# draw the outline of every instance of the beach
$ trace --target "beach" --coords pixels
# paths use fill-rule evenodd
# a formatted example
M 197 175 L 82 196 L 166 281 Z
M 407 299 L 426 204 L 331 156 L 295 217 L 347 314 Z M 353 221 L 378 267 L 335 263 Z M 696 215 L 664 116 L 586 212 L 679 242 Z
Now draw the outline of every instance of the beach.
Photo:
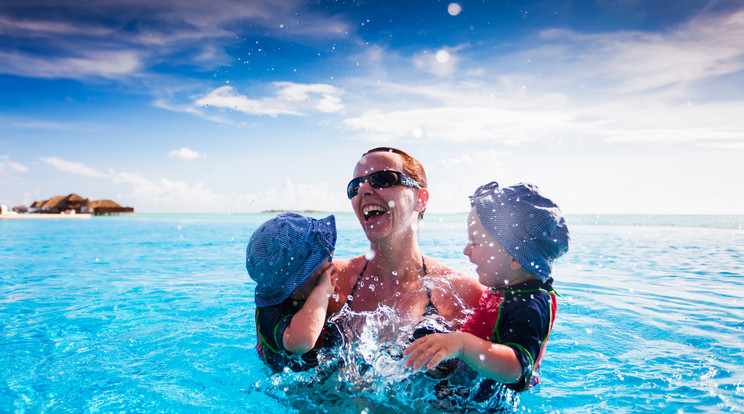
M 0 219 L 19 219 L 21 220 L 28 219 L 88 219 L 92 216 L 89 214 L 59 214 L 0 214 Z

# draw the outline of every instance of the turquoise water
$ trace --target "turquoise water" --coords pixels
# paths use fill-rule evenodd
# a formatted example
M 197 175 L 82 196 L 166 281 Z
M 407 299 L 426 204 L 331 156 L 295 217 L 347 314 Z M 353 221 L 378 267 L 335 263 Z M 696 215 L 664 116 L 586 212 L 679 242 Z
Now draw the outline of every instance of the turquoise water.
M 252 287 L 244 268 L 244 251 L 249 235 L 268 215 L 222 216 L 137 216 L 124 218 L 97 218 L 81 221 L 42 221 L 0 220 L 0 412 L 375 412 L 374 404 L 336 405 L 328 397 L 326 406 L 298 405 L 286 391 L 303 392 L 302 378 L 272 378 L 255 353 Z M 569 218 L 572 234 L 571 251 L 556 264 L 556 288 L 562 296 L 538 387 L 520 395 L 517 412 L 605 413 L 648 412 L 744 412 L 744 233 L 742 216 L 681 217 L 607 216 L 578 216 Z M 465 240 L 463 215 L 426 217 L 420 238 L 424 252 L 471 274 L 473 269 L 461 252 Z M 366 251 L 366 240 L 352 217 L 340 216 L 337 257 L 348 257 Z M 398 377 L 378 378 L 368 400 L 404 411 L 420 412 L 422 408 L 402 403 L 388 392 L 404 380 Z M 342 400 L 348 387 L 324 387 L 326 393 L 338 392 L 336 400 Z

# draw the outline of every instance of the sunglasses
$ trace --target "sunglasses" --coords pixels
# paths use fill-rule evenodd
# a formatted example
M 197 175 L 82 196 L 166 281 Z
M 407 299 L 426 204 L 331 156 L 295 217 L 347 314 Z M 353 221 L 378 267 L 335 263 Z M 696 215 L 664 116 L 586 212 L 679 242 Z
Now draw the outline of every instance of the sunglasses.
M 481 186 L 476 189 L 475 193 L 471 196 L 469 196 L 471 205 L 475 204 L 474 203 L 476 198 L 482 197 L 488 195 L 492 195 L 499 191 L 499 184 L 494 181 L 487 184 Z
M 414 188 L 421 188 L 421 186 L 415 181 L 401 172 L 385 170 L 387 171 L 378 171 L 365 176 L 355 178 L 348 183 L 347 190 L 348 199 L 351 199 L 358 194 L 360 186 L 367 180 L 371 186 L 377 189 L 387 188 L 397 185 L 401 185 Z

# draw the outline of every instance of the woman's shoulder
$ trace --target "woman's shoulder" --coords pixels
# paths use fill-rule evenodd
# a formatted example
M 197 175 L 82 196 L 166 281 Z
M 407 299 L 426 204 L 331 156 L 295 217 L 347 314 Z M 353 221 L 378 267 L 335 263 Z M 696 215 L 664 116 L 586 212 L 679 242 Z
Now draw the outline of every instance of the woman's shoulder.
M 363 269 L 367 262 L 365 256 L 359 256 L 354 258 L 346 259 L 334 259 L 333 261 L 340 277 L 343 275 L 358 273 Z
M 437 280 L 444 282 L 441 287 L 445 290 L 455 290 L 460 296 L 464 298 L 467 303 L 476 304 L 482 293 L 486 288 L 476 278 L 463 273 L 428 256 L 425 256 L 427 275 L 432 278 L 434 282 L 438 285 Z
M 455 279 L 468 277 L 466 275 L 459 271 L 445 264 L 444 264 L 429 256 L 424 256 L 425 263 L 428 276 L 438 277 L 455 278 Z
M 334 259 L 333 262 L 336 267 L 337 276 L 336 285 L 340 294 L 329 305 L 328 313 L 334 313 L 339 311 L 351 293 L 359 275 L 364 268 L 367 262 L 365 255 L 348 259 Z
M 365 256 L 358 256 L 358 257 L 347 259 L 334 259 L 333 262 L 335 264 L 337 271 L 337 285 L 340 289 L 341 292 L 347 293 L 351 291 L 359 275 L 366 265 L 367 261 Z

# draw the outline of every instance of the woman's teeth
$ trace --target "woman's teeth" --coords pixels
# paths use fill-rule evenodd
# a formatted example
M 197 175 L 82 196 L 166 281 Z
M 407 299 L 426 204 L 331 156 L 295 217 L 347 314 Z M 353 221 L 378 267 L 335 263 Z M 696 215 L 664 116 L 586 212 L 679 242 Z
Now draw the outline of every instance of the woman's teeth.
M 384 214 L 386 210 L 382 207 L 380 206 L 375 205 L 371 206 L 368 206 L 363 208 L 363 214 L 366 220 L 374 216 Z

